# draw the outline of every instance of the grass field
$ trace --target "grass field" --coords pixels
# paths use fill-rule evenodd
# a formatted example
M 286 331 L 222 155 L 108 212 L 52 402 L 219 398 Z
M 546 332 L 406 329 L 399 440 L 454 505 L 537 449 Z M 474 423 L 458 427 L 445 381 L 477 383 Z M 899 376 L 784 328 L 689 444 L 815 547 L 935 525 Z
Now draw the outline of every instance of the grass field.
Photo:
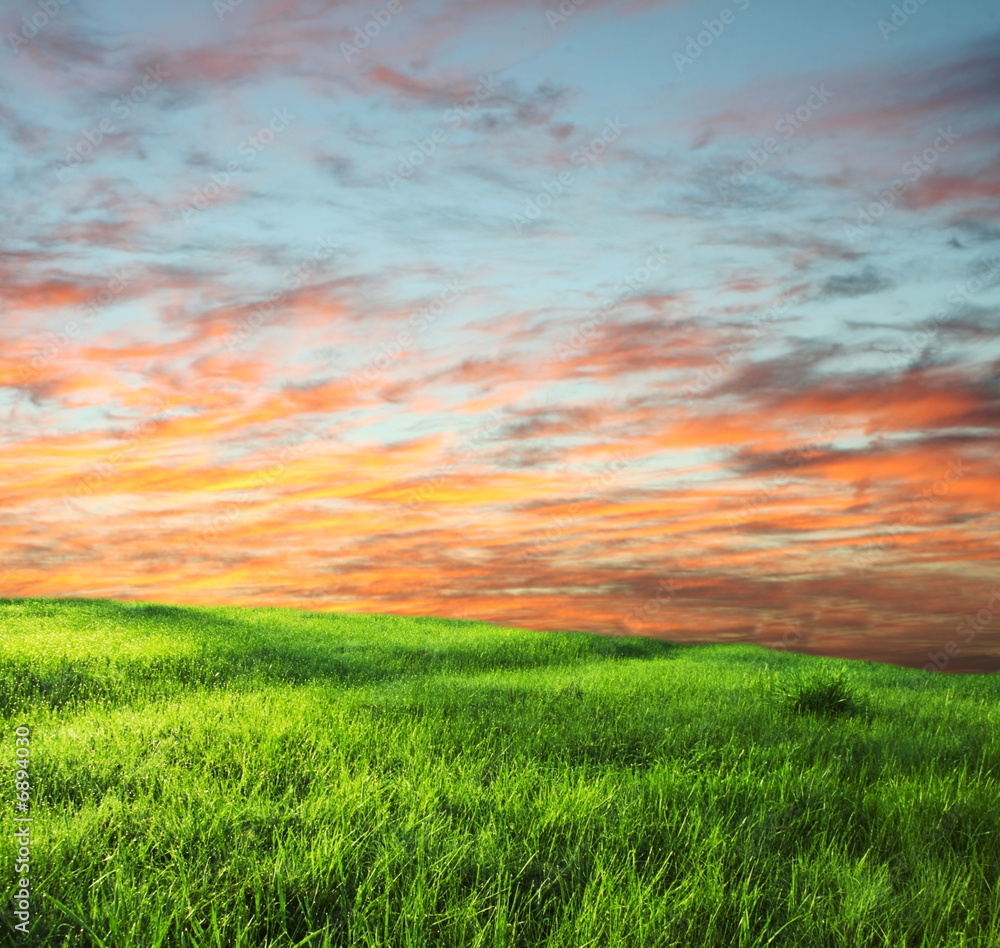
M 30 933 L 18 932 L 7 900 L 0 940 L 9 945 L 224 948 L 396 948 L 589 948 L 821 946 L 825 948 L 1000 948 L 1000 676 L 949 676 L 879 664 L 794 655 L 749 645 L 673 645 L 649 639 L 526 631 L 453 621 L 269 609 L 189 608 L 98 600 L 0 599 L 0 738 L 4 752 L 3 886 L 15 885 L 15 728 L 30 729 Z

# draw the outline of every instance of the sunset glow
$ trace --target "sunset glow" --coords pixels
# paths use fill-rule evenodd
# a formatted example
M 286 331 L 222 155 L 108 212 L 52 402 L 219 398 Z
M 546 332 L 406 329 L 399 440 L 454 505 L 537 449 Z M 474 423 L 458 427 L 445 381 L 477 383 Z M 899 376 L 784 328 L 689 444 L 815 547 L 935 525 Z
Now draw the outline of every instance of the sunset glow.
M 1 589 L 5 596 L 108 597 L 185 604 L 267 605 L 479 619 L 519 627 L 760 644 L 959 671 L 1000 668 L 1000 8 L 982 1 L 816 4 L 734 0 L 726 6 L 651 0 L 342 3 L 318 0 L 188 0 L 156 5 L 58 0 L 54 14 L 19 0 L 0 14 L 4 215 L 0 276 L 0 398 L 3 411 Z

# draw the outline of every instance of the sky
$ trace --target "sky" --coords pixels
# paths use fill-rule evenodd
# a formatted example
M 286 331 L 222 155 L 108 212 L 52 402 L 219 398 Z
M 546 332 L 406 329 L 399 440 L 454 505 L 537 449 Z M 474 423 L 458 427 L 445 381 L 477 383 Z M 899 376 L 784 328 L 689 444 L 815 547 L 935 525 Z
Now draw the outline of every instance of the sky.
M 179 0 L 159 5 L 110 0 L 13 0 L 0 10 L 0 418 L 0 591 L 9 596 L 104 597 L 198 605 L 278 606 L 481 620 L 533 629 L 647 635 L 678 641 L 737 642 L 958 672 L 1000 669 L 1000 7 L 985 0 L 661 2 L 657 0 Z

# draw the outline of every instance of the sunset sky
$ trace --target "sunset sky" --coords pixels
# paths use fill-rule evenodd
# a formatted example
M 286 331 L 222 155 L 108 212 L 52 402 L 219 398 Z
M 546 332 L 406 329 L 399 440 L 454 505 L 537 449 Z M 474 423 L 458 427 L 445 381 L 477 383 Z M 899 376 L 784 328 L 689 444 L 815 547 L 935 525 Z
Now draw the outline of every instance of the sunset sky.
M 2 176 L 0 404 L 5 452 L 0 460 L 0 590 L 4 595 L 113 597 L 185 604 L 267 605 L 479 619 L 530 628 L 643 634 L 684 641 L 742 641 L 959 671 L 1000 668 L 1000 6 L 986 0 L 657 2 L 653 0 L 373 0 L 183 0 L 143 5 L 116 0 L 16 0 L 0 12 L 0 172 Z

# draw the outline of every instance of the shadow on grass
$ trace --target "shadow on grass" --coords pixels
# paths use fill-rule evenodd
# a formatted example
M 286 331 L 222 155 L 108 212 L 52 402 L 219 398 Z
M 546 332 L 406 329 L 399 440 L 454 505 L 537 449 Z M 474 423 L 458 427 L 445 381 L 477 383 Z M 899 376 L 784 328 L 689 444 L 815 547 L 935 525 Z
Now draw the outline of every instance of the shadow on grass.
M 404 679 L 544 667 L 579 666 L 607 660 L 656 659 L 675 651 L 671 644 L 651 641 L 639 643 L 587 635 L 575 650 L 559 640 L 570 634 L 553 633 L 550 641 L 540 632 L 538 642 L 475 643 L 480 647 L 410 647 L 397 644 L 337 645 L 336 641 L 312 647 L 292 644 L 258 645 L 240 649 L 202 646 L 200 653 L 142 659 L 115 659 L 109 656 L 42 662 L 21 656 L 0 658 L 0 716 L 7 717 L 40 705 L 52 709 L 81 707 L 90 704 L 118 705 L 155 696 L 167 696 L 195 689 L 256 688 L 277 684 L 302 685 L 320 681 L 334 682 L 346 688 Z

